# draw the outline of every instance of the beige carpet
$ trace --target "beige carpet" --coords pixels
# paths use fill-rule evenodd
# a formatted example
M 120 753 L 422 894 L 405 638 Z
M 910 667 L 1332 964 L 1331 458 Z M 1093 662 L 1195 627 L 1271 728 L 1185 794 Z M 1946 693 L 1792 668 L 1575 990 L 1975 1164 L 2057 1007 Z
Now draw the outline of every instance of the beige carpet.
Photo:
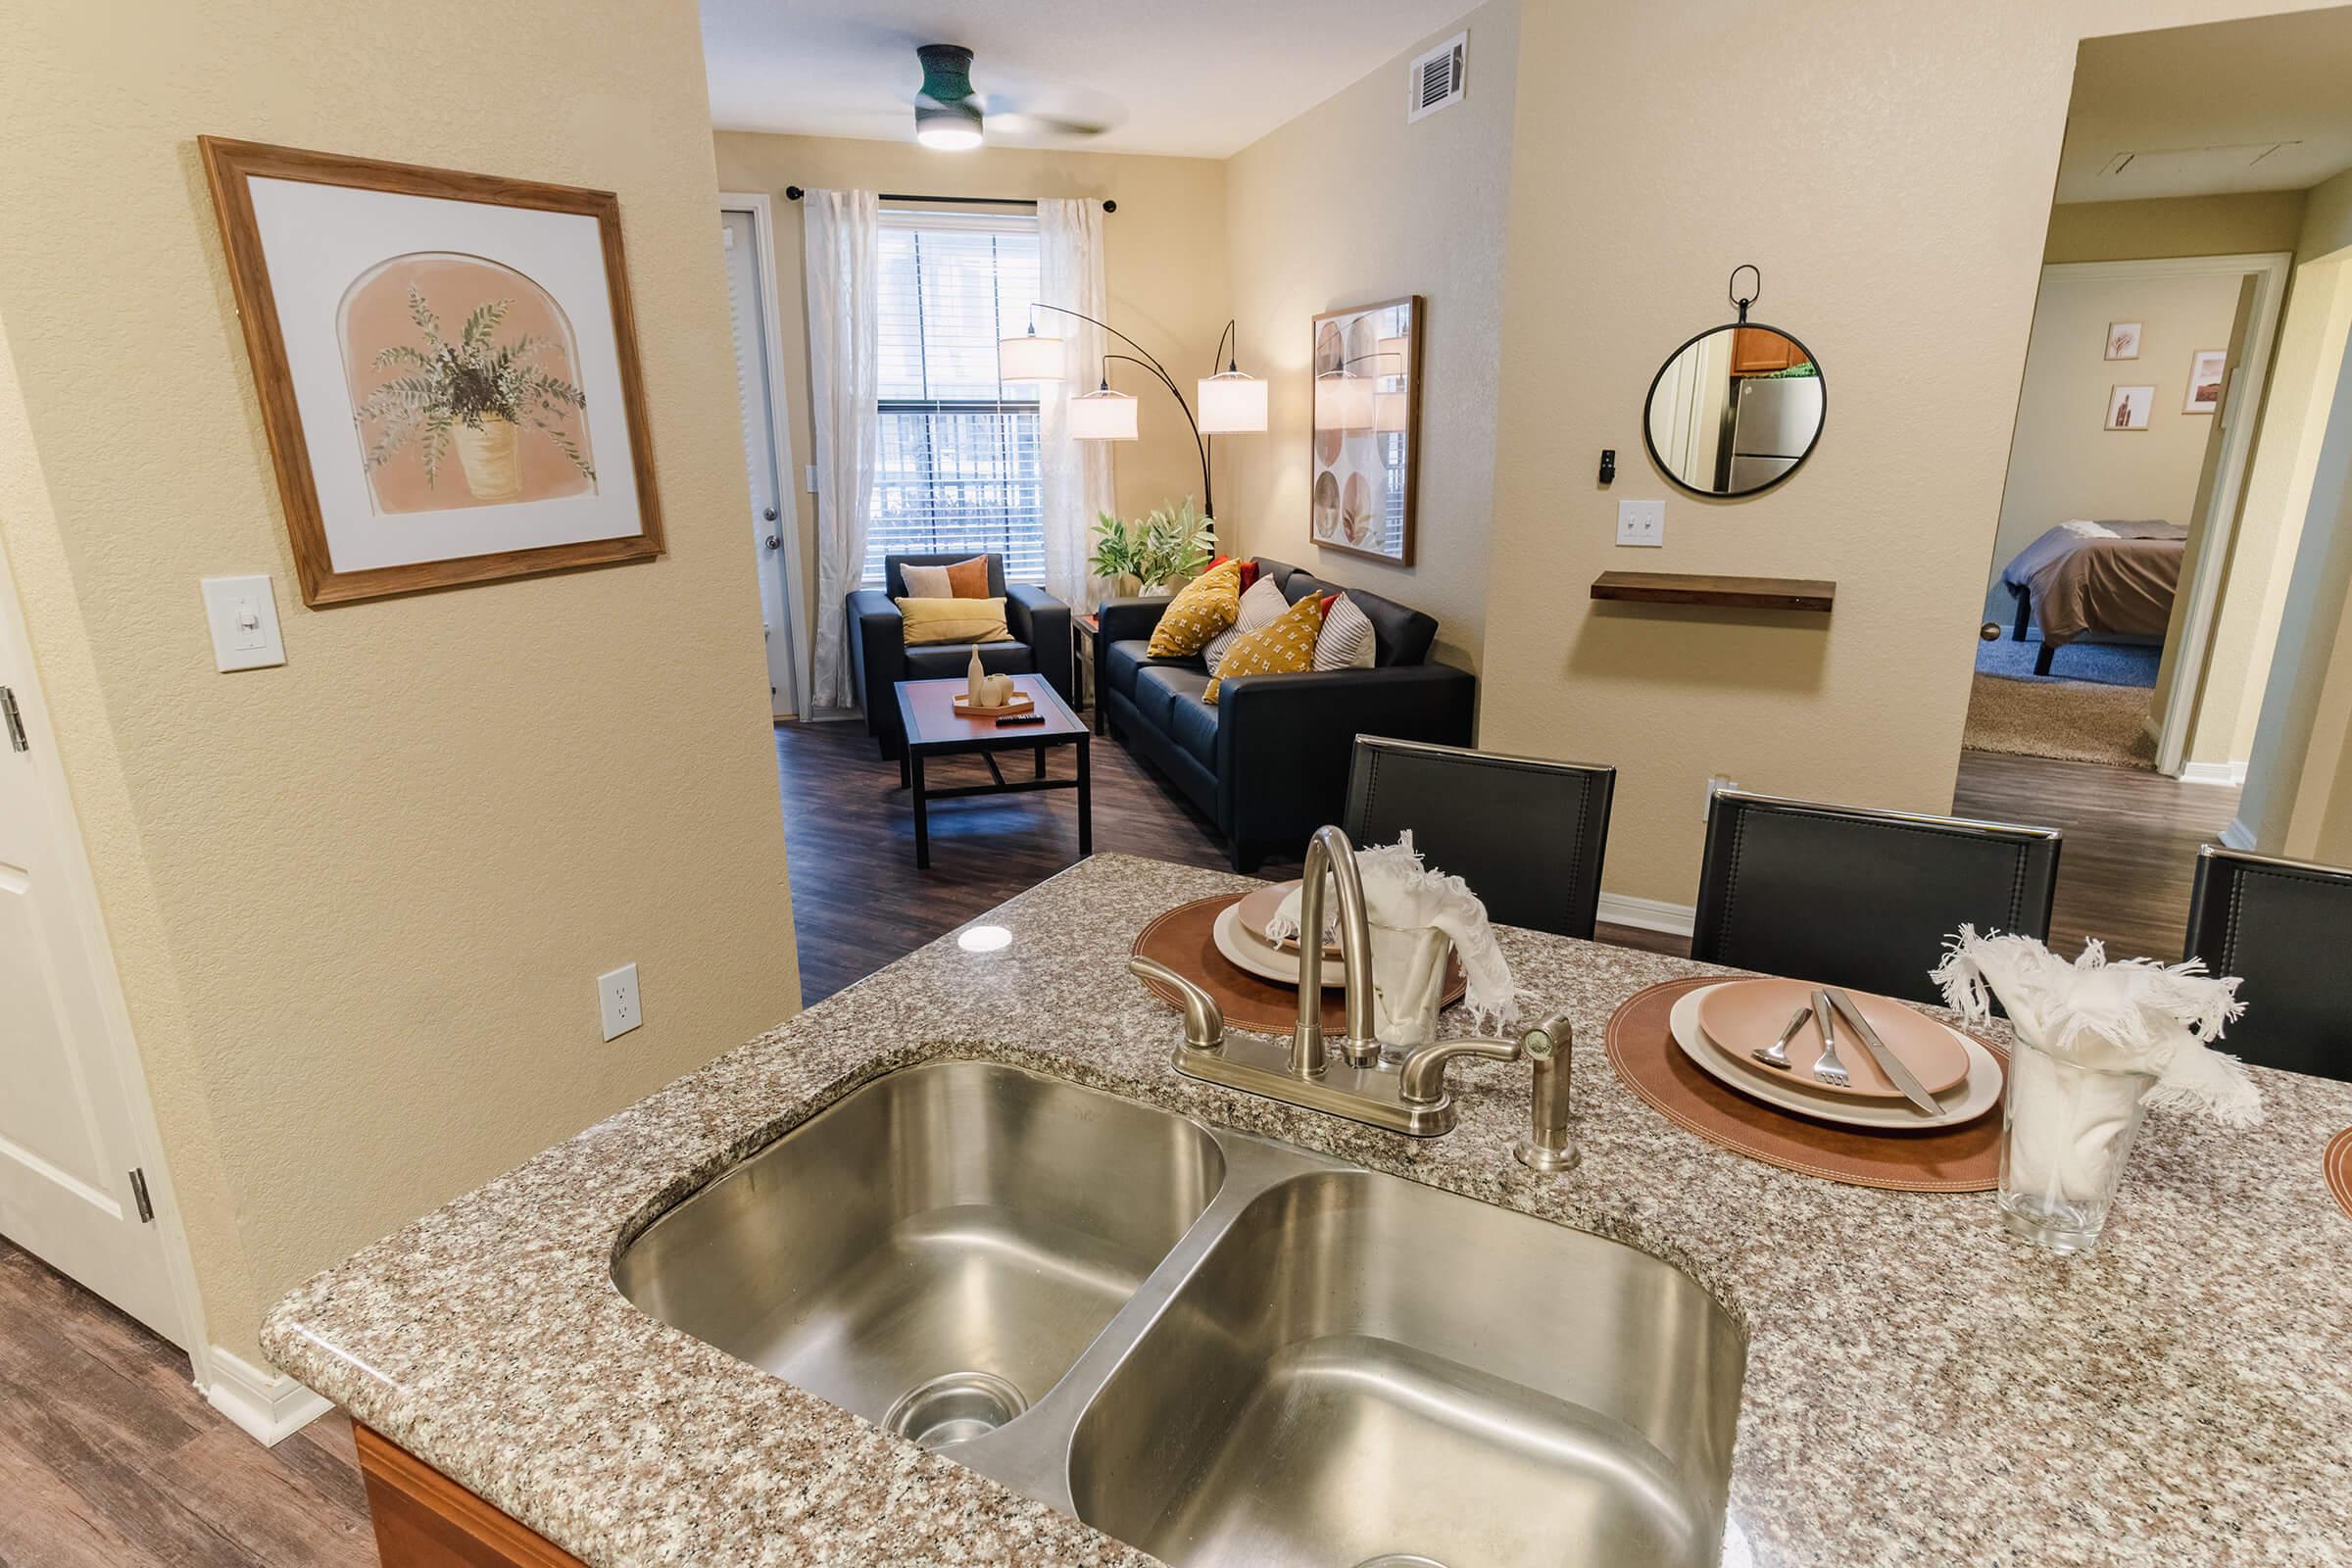
M 2153 745 L 2143 729 L 2151 694 L 2147 688 L 2070 682 L 2026 681 L 1977 674 L 1974 681 L 1963 745 L 1974 750 L 2153 770 Z

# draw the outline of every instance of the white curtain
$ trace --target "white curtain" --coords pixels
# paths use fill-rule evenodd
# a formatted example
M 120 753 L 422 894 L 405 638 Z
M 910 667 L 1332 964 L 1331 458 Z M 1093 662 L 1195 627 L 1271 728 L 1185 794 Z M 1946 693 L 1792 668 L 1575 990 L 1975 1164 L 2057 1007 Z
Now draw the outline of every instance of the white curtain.
M 1039 334 L 1062 336 L 1066 344 L 1065 381 L 1059 397 L 1049 387 L 1041 401 L 1041 486 L 1047 588 L 1079 613 L 1092 612 L 1105 586 L 1090 573 L 1091 535 L 1099 514 L 1114 508 L 1109 443 L 1074 440 L 1067 432 L 1066 397 L 1096 390 L 1102 377 L 1103 334 L 1099 328 L 1070 317 L 1041 310 L 1037 323 Z M 1108 319 L 1103 259 L 1103 209 L 1097 200 L 1043 199 L 1038 202 L 1041 301 L 1102 319 Z
M 878 198 L 875 192 L 809 189 L 805 192 L 806 272 L 817 486 L 817 597 L 812 669 L 813 703 L 818 708 L 851 708 L 858 703 L 845 641 L 845 600 L 861 579 L 869 526 L 878 432 Z

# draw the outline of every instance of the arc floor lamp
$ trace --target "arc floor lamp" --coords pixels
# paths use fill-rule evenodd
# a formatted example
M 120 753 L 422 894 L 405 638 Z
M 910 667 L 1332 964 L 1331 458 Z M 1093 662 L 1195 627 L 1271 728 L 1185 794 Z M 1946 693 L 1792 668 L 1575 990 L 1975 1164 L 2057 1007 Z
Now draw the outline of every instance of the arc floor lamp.
M 1119 360 L 1142 368 L 1153 376 L 1177 402 L 1193 433 L 1202 471 L 1202 510 L 1214 519 L 1212 441 L 1216 434 L 1263 432 L 1267 427 L 1266 383 L 1238 369 L 1237 322 L 1229 320 L 1221 334 L 1211 375 L 1196 381 L 1197 413 L 1165 367 L 1138 342 L 1108 323 L 1077 311 L 1033 301 L 1027 334 L 1000 339 L 1000 375 L 1004 382 L 1059 383 L 1066 379 L 1066 339 L 1036 332 L 1036 311 L 1049 311 L 1094 324 L 1136 351 L 1132 354 L 1105 353 L 1097 390 L 1070 395 L 1066 411 L 1071 437 L 1088 440 L 1132 440 L 1138 438 L 1138 398 L 1109 387 L 1108 363 Z M 1224 369 L 1215 368 L 1217 359 L 1225 360 Z

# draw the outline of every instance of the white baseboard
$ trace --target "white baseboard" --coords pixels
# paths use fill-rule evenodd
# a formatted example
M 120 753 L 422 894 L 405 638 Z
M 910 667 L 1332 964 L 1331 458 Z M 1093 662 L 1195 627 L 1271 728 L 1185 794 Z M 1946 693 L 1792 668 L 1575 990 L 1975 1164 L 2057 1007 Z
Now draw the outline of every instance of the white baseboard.
M 2225 847 L 2241 851 L 2252 851 L 2256 844 L 2256 835 L 2241 817 L 2233 817 L 2220 835 L 2220 841 Z
M 266 1446 L 273 1446 L 330 1409 L 331 1403 L 289 1376 L 270 1369 L 258 1368 L 233 1353 L 213 1345 L 207 1354 L 210 1383 L 199 1387 L 209 1401 L 240 1429 Z
M 2248 765 L 2246 761 L 2213 762 L 2192 762 L 2184 763 L 2179 778 L 2185 783 L 2237 787 L 2245 783 Z
M 1601 922 L 1688 937 L 1692 934 L 1694 923 L 1694 906 L 1666 902 L 1604 892 L 1598 897 L 1597 919 Z

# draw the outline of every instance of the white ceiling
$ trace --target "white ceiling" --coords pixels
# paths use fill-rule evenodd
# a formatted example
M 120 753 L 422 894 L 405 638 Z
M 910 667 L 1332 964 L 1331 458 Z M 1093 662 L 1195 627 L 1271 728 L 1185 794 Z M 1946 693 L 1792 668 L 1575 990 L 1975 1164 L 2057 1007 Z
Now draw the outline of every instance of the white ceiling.
M 2060 203 L 2307 188 L 2352 166 L 2352 6 L 2087 40 L 2081 50 L 2057 191 Z
M 957 43 L 974 49 L 973 85 L 990 103 L 989 141 L 999 144 L 1225 158 L 1371 72 L 1470 10 L 1473 0 L 1191 0 L 1150 5 L 1093 0 L 700 0 L 713 122 L 719 128 L 912 141 L 912 95 L 921 78 L 913 48 L 927 42 Z M 1111 127 L 1100 135 L 1076 136 L 998 118 L 1002 102 Z

